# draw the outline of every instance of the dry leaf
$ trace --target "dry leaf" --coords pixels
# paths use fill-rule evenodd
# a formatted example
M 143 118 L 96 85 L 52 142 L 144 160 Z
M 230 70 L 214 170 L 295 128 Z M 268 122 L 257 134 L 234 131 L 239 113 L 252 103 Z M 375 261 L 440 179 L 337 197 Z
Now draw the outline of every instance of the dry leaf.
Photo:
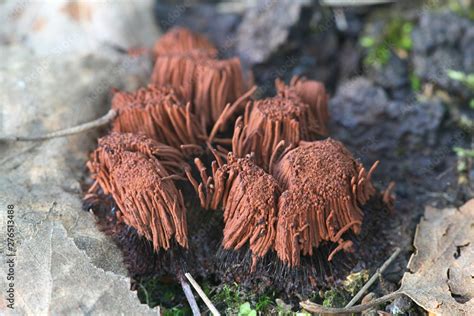
M 308 301 L 300 302 L 300 306 L 309 311 L 316 313 L 336 314 L 345 313 L 358 313 L 379 305 L 403 295 L 407 295 L 419 305 L 427 310 L 432 315 L 474 315 L 474 256 L 474 198 L 460 208 L 449 208 L 441 210 L 428 207 L 417 228 L 414 243 L 416 251 L 411 257 L 407 267 L 408 271 L 403 275 L 401 289 L 365 304 L 346 308 L 328 308 Z
M 416 250 L 409 261 L 408 268 L 409 272 L 404 274 L 400 291 L 407 295 L 418 304 L 430 312 L 440 315 L 474 315 L 474 303 L 473 299 L 474 293 L 474 198 L 458 209 L 454 208 L 440 210 L 432 208 L 427 209 L 417 228 L 414 243 Z

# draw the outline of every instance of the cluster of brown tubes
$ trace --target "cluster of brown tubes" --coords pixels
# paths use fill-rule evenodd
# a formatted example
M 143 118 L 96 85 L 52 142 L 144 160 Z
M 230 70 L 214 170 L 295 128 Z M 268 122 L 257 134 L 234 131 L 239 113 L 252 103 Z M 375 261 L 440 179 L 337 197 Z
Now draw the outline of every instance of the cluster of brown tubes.
M 259 258 L 263 257 L 271 249 L 275 250 L 280 260 L 291 266 L 299 266 L 301 254 L 311 256 L 322 242 L 332 242 L 337 244 L 328 257 L 329 262 L 339 250 L 352 251 L 352 241 L 343 239 L 343 234 L 349 230 L 359 234 L 364 212 L 359 207 L 365 204 L 375 192 L 371 180 L 371 176 L 378 163 L 377 161 L 368 172 L 348 151 L 340 142 L 329 139 L 310 142 L 301 141 L 297 147 L 290 146 L 278 154 L 283 142 L 275 150 L 272 157 L 276 157 L 270 166 L 271 172 L 267 172 L 257 164 L 253 154 L 238 159 L 233 153 L 229 153 L 225 163 L 214 150 L 216 160 L 212 164 L 212 176 L 208 175 L 202 162 L 197 157 L 195 163 L 200 172 L 202 182 L 199 184 L 188 169 L 187 176 L 199 195 L 202 207 L 209 209 L 223 209 L 225 223 L 223 245 L 225 249 L 239 249 L 248 243 L 253 256 L 253 269 Z
M 324 87 L 318 82 L 294 77 L 289 87 L 277 79 L 276 85 L 278 94 L 274 97 L 248 103 L 244 115 L 237 119 L 232 141 L 233 151 L 237 156 L 241 157 L 248 153 L 254 153 L 257 164 L 267 170 L 273 153 L 282 140 L 287 145 L 295 146 L 302 140 L 315 140 L 319 137 L 328 135 L 326 124 L 328 120 L 327 97 Z
M 118 207 L 117 220 L 122 220 L 128 225 L 137 229 L 138 233 L 152 242 L 155 250 L 170 248 L 172 235 L 178 244 L 186 248 L 188 243 L 185 206 L 182 195 L 173 182 L 178 178 L 177 174 L 184 166 L 182 153 L 175 148 L 157 142 L 147 136 L 128 133 L 113 133 L 100 139 L 98 147 L 92 154 L 91 158 L 87 165 L 93 177 L 96 181 L 89 191 L 91 195 L 100 187 L 104 194 L 111 194 Z
M 206 131 L 199 123 L 196 116 L 191 110 L 191 104 L 188 102 L 185 104 L 181 95 L 174 89 L 170 87 L 159 87 L 154 85 L 150 85 L 133 92 L 116 92 L 112 100 L 112 108 L 116 110 L 119 114 L 113 123 L 112 130 L 119 132 L 127 132 L 137 134 L 142 133 L 151 138 L 159 141 L 167 145 L 186 150 L 195 150 L 200 148 L 199 144 L 206 140 Z
M 112 126 L 113 132 L 99 140 L 99 146 L 92 154 L 88 166 L 95 181 L 88 194 L 95 194 L 99 191 L 112 196 L 118 207 L 117 219 L 136 229 L 138 233 L 153 243 L 155 250 L 170 248 L 174 241 L 183 248 L 188 248 L 186 209 L 177 181 L 187 179 L 198 194 L 203 209 L 223 210 L 224 226 L 222 245 L 224 249 L 237 250 L 248 247 L 253 255 L 252 267 L 270 251 L 274 251 L 282 262 L 292 267 L 300 265 L 300 256 L 311 256 L 323 243 L 334 244 L 329 260 L 340 250 L 351 251 L 353 243 L 344 236 L 348 231 L 359 234 L 364 214 L 361 208 L 375 192 L 370 178 L 378 163 L 367 171 L 340 142 L 330 139 L 320 140 L 328 135 L 327 124 L 328 118 L 327 95 L 323 85 L 318 82 L 294 77 L 288 86 L 277 79 L 275 96 L 261 100 L 248 100 L 246 106 L 240 106 L 254 90 L 244 93 L 249 85 L 244 82 L 239 59 L 217 60 L 217 49 L 206 39 L 183 28 L 176 28 L 164 35 L 154 47 L 155 63 L 150 85 L 133 92 L 115 92 L 111 106 L 119 113 Z M 192 167 L 185 162 L 187 158 L 201 154 L 206 147 L 215 156 L 209 175 L 203 162 L 197 157 L 194 162 L 202 179 L 199 183 L 193 176 Z M 221 144 L 214 149 L 217 134 L 229 131 L 229 125 L 234 127 L 230 139 L 220 138 Z M 235 113 L 239 115 L 234 124 L 228 124 Z
M 160 86 L 170 85 L 174 87 L 181 87 L 184 98 L 191 102 L 193 112 L 198 116 L 200 124 L 206 128 L 211 128 L 221 114 L 227 104 L 233 102 L 243 94 L 245 89 L 241 65 L 239 58 L 234 58 L 223 60 L 216 59 L 217 51 L 213 45 L 206 39 L 183 28 L 178 28 L 165 35 L 155 46 L 155 52 L 157 56 L 151 80 L 153 84 Z

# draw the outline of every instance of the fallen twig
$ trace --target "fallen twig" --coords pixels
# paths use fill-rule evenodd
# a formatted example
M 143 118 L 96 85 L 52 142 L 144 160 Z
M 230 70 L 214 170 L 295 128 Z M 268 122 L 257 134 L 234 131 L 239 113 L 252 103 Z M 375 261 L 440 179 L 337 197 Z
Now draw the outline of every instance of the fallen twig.
M 392 300 L 397 297 L 398 297 L 404 294 L 399 290 L 379 298 L 378 298 L 367 304 L 352 306 L 361 299 L 364 294 L 386 269 L 401 252 L 401 248 L 396 248 L 394 252 L 383 264 L 353 298 L 344 308 L 330 308 L 308 301 L 300 302 L 300 306 L 306 310 L 315 313 L 326 313 L 330 314 L 349 313 L 359 313 L 388 301 Z
M 330 308 L 308 301 L 300 302 L 300 306 L 306 310 L 313 313 L 332 314 L 356 313 L 360 313 L 366 310 L 392 300 L 404 294 L 403 292 L 397 291 L 376 299 L 367 304 L 353 306 L 348 308 L 344 307 L 345 308 Z
M 116 117 L 117 113 L 115 110 L 111 109 L 108 113 L 101 117 L 93 121 L 88 122 L 71 128 L 68 128 L 38 136 L 0 136 L 0 142 L 8 142 L 31 141 L 41 141 L 61 137 L 77 134 L 91 129 L 109 124 Z
M 180 277 L 180 282 L 184 293 L 190 306 L 194 316 L 198 316 L 201 315 L 200 311 L 194 296 L 192 292 L 192 290 L 189 284 L 184 277 Z
M 206 295 L 202 289 L 199 285 L 194 279 L 191 275 L 190 273 L 185 273 L 186 278 L 187 278 L 196 291 L 214 316 L 220 316 L 220 313 Z
M 394 252 L 383 264 L 376 272 L 368 281 L 358 292 L 352 299 L 344 308 L 348 308 L 352 306 L 361 299 L 364 294 L 369 288 L 379 277 L 385 270 L 393 261 L 399 254 L 402 250 L 400 248 L 396 248 Z

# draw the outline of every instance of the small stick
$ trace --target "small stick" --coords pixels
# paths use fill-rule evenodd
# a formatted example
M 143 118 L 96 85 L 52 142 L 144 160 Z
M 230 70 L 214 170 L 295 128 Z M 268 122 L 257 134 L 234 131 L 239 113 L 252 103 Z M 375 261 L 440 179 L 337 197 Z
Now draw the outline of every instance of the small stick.
M 353 306 L 348 308 L 344 307 L 345 308 L 333 308 L 325 307 L 321 305 L 308 301 L 310 300 L 300 302 L 300 306 L 306 310 L 313 313 L 320 314 L 339 314 L 356 313 L 360 313 L 368 309 L 375 307 L 388 301 L 390 301 L 405 294 L 402 291 L 398 290 L 396 291 L 376 299 L 366 304 Z
M 379 277 L 393 261 L 400 253 L 401 249 L 397 247 L 394 252 L 383 264 L 376 272 L 368 281 L 358 292 L 353 298 L 345 307 L 346 308 L 352 307 L 355 303 L 359 301 L 364 294 L 369 288 Z
M 337 314 L 356 313 L 360 313 L 366 310 L 392 300 L 405 294 L 401 289 L 374 300 L 366 304 L 353 306 L 362 296 L 365 292 L 378 278 L 383 272 L 393 261 L 397 257 L 401 251 L 400 248 L 396 248 L 394 252 L 383 264 L 377 271 L 369 280 L 349 303 L 343 308 L 331 308 L 320 305 L 309 301 L 310 300 L 300 302 L 300 306 L 306 310 L 313 313 L 322 314 Z
M 191 275 L 190 273 L 185 273 L 186 277 L 197 292 L 206 305 L 214 316 L 220 316 L 220 314 L 213 304 L 206 295 L 202 289 L 199 285 L 194 279 Z
M 109 124 L 117 116 L 117 112 L 111 108 L 108 113 L 101 117 L 93 121 L 88 122 L 74 127 L 61 130 L 53 132 L 38 136 L 0 136 L 0 142 L 7 142 L 30 141 L 41 141 L 61 137 L 77 134 L 98 127 Z
M 184 293 L 190 306 L 194 316 L 200 316 L 201 314 L 198 306 L 194 296 L 192 292 L 192 290 L 189 284 L 184 277 L 180 277 L 180 282 Z

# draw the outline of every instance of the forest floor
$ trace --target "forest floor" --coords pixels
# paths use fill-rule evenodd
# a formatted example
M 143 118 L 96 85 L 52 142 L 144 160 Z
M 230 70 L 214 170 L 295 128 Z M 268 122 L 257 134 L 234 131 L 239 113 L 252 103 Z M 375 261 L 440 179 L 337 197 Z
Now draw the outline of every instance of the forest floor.
M 288 4 L 288 6 L 302 6 L 298 19 L 286 23 L 274 17 L 267 20 L 254 18 L 240 12 L 223 13 L 213 6 L 199 5 L 187 9 L 171 23 L 160 25 L 165 28 L 178 24 L 187 26 L 210 37 L 219 47 L 223 56 L 246 53 L 243 63 L 252 71 L 261 96 L 273 95 L 273 81 L 278 77 L 288 81 L 294 74 L 323 81 L 330 92 L 330 136 L 343 142 L 367 166 L 379 159 L 381 163 L 375 175 L 375 182 L 378 190 L 384 190 L 392 180 L 396 183 L 396 201 L 394 211 L 376 223 L 387 239 L 383 243 L 388 246 L 374 257 L 372 262 L 359 262 L 347 277 L 334 281 L 333 285 L 301 297 L 296 293 L 290 298 L 269 287 L 257 293 L 231 281 L 223 283 L 210 275 L 209 279 L 198 278 L 201 286 L 220 311 L 233 314 L 250 315 L 257 313 L 295 312 L 299 310 L 298 299 L 309 298 L 326 306 L 343 307 L 397 246 L 403 250 L 401 254 L 371 291 L 377 295 L 383 295 L 396 289 L 413 250 L 412 243 L 416 226 L 428 205 L 439 208 L 461 205 L 474 196 L 473 146 L 474 116 L 474 11 L 457 6 L 455 1 L 447 1 L 435 6 L 416 3 L 350 9 L 344 10 L 344 16 L 336 18 L 332 9 L 315 5 Z M 161 305 L 167 314 L 189 313 L 185 299 L 178 285 L 159 278 L 148 277 L 137 280 L 136 286 L 140 300 L 152 306 Z M 259 28 L 264 29 L 270 23 L 288 33 L 284 43 L 272 43 L 263 32 L 253 31 L 251 43 L 261 43 L 267 50 L 256 52 L 245 46 L 248 41 L 242 40 L 242 23 L 246 23 L 248 29 Z M 407 301 L 398 301 L 385 309 L 391 311 L 424 313 L 422 309 Z M 158 25 L 174 6 L 161 2 L 156 7 Z M 214 251 L 210 245 L 206 251 Z

